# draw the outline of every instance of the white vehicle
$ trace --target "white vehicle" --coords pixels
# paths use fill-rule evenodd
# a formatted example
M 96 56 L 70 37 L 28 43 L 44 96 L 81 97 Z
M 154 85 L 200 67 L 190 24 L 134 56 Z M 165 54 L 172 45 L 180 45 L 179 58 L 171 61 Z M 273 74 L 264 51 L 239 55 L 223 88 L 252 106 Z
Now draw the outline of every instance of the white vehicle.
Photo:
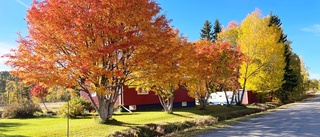
M 208 99 L 208 104 L 216 104 L 223 105 L 227 104 L 227 100 L 226 97 L 225 92 L 221 91 L 217 91 L 219 92 L 211 93 Z M 226 91 L 229 103 L 231 103 L 232 99 L 232 95 L 234 93 L 231 91 Z

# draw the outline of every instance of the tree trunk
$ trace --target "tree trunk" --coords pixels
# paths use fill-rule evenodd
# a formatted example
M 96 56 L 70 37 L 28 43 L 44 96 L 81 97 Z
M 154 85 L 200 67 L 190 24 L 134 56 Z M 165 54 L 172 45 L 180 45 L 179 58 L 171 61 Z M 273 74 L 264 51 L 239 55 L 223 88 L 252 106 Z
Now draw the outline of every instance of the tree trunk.
M 121 94 L 124 92 L 123 87 L 123 83 L 124 79 L 117 79 L 115 80 L 118 84 L 112 88 L 113 92 L 114 93 L 104 94 L 105 95 L 96 94 L 96 96 L 98 100 L 98 102 L 95 102 L 91 94 L 91 93 L 85 85 L 83 80 L 80 84 L 80 85 L 84 92 L 87 93 L 87 94 L 93 105 L 93 106 L 98 113 L 102 123 L 106 123 L 108 120 L 112 120 L 112 118 L 114 110 L 114 106 L 120 94 Z M 103 85 L 105 85 L 104 83 Z
M 240 103 L 241 98 L 241 94 L 239 90 L 236 92 L 237 96 L 235 98 L 236 105 L 241 105 L 241 101 Z
M 232 98 L 230 104 L 233 104 L 235 100 L 235 94 L 236 94 L 235 90 L 231 91 L 234 92 L 232 94 Z
M 111 103 L 109 103 L 108 106 L 108 110 L 107 108 L 108 112 L 107 115 L 107 119 L 110 120 L 112 118 L 114 110 L 114 106 L 115 102 Z
M 109 98 L 111 99 L 109 99 L 105 96 L 109 96 L 109 95 L 106 95 L 101 97 L 97 95 L 99 104 L 99 109 L 97 111 L 103 123 L 107 122 L 107 121 L 112 119 L 113 114 L 114 110 L 114 107 L 115 101 L 113 101 L 112 97 Z M 110 97 L 111 96 L 112 96 L 111 94 Z
M 224 92 L 227 103 L 228 107 L 230 104 L 229 99 L 227 95 L 227 91 L 224 90 L 223 92 Z
M 101 122 L 106 122 L 108 120 L 107 117 L 107 108 L 108 110 L 106 103 L 107 105 L 107 103 L 104 98 L 105 97 L 99 97 L 101 96 L 97 95 L 99 104 L 98 103 L 99 107 L 97 111 L 99 115 L 101 120 L 103 121 Z
M 240 100 L 237 104 L 238 105 L 242 105 L 242 103 L 245 91 L 246 91 L 246 83 L 247 79 L 245 77 L 244 82 L 242 92 Z
M 204 97 L 202 95 L 199 100 L 200 106 L 199 110 L 200 109 L 201 110 L 205 109 L 205 108 L 207 105 L 208 100 L 210 96 L 210 93 L 207 89 L 206 94 Z
M 174 97 L 170 97 L 172 98 L 169 98 L 168 106 L 168 110 L 167 113 L 172 114 L 173 112 L 173 105 Z
M 159 100 L 160 102 L 163 107 L 164 111 L 168 113 L 168 114 L 172 114 L 173 112 L 173 106 L 174 96 L 170 97 L 162 97 L 159 95 L 158 94 Z
M 200 110 L 206 109 L 205 108 L 207 104 L 207 99 L 204 98 L 206 97 L 200 97 L 199 101 L 200 105 L 200 109 L 199 107 Z
M 42 97 L 41 100 L 46 110 L 47 112 L 48 110 L 48 108 L 47 108 L 43 99 Z

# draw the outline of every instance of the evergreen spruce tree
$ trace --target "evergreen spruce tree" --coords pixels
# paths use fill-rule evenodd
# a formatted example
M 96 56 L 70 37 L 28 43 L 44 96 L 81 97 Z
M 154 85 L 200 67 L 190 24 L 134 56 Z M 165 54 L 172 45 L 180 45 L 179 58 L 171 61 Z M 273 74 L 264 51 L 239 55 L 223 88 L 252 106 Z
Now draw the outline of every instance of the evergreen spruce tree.
M 218 33 L 220 33 L 222 29 L 221 25 L 218 19 L 216 19 L 214 24 L 213 37 L 213 41 L 215 41 L 217 39 L 218 35 Z
M 286 65 L 284 69 L 285 71 L 283 79 L 283 83 L 281 89 L 278 90 L 278 98 L 284 103 L 288 103 L 289 99 L 288 97 L 289 95 L 298 84 L 298 80 L 299 76 L 293 71 L 292 66 L 291 59 L 293 55 L 291 47 L 291 42 L 287 40 L 287 35 L 283 33 L 282 27 L 281 26 L 282 24 L 280 19 L 278 16 L 274 15 L 273 16 L 271 12 L 270 17 L 270 22 L 269 26 L 271 26 L 273 24 L 275 25 L 280 29 L 282 33 L 279 39 L 279 43 L 283 43 L 284 45 L 285 50 L 284 51 L 285 61 Z
M 211 29 L 212 29 L 212 26 L 210 21 L 206 20 L 202 29 L 201 30 L 200 35 L 200 39 L 205 40 L 212 41 L 213 39 L 213 33 Z

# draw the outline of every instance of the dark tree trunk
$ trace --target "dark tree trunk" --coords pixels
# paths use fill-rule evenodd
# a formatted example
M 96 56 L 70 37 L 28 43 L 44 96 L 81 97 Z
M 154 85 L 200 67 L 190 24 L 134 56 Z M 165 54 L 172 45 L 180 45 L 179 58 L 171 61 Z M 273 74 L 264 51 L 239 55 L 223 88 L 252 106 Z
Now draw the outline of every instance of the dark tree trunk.
M 227 95 L 227 92 L 225 90 L 224 92 L 227 103 L 228 107 L 230 104 L 229 99 Z
M 210 98 L 210 93 L 207 89 L 206 94 L 205 96 L 202 96 L 199 98 L 200 108 L 198 109 L 202 110 L 206 108 L 204 107 L 206 107 L 208 103 L 207 104 L 208 100 L 209 96 Z
M 205 97 L 202 97 L 199 99 L 200 107 L 199 109 L 201 110 L 205 109 L 205 108 L 207 104 L 207 99 L 206 101 Z
M 43 97 L 42 99 L 41 97 L 41 100 L 46 110 L 47 112 L 48 110 L 47 105 L 46 107 Z

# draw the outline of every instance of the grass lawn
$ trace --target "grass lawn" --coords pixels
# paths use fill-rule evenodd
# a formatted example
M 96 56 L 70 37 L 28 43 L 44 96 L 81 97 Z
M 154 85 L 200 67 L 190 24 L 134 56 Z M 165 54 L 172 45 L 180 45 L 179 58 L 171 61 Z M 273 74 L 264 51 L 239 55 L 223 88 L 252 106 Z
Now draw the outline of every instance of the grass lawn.
M 113 117 L 116 121 L 109 124 L 99 124 L 99 116 L 93 116 L 83 117 L 76 119 L 70 119 L 70 136 L 84 137 L 93 136 L 107 136 L 115 131 L 119 131 L 128 128 L 149 123 L 155 123 L 176 122 L 180 121 L 189 120 L 201 116 L 207 115 L 223 117 L 223 115 L 226 115 L 231 112 L 235 112 L 247 109 L 253 109 L 241 106 L 237 106 L 229 107 L 225 106 L 209 105 L 206 110 L 200 110 L 196 107 L 188 108 L 180 108 L 174 109 L 174 114 L 167 114 L 162 111 L 132 112 L 134 113 L 122 112 L 116 112 Z M 67 118 L 57 117 L 39 117 L 41 118 L 19 119 L 0 119 L 0 136 L 31 136 L 44 137 L 42 136 L 57 137 L 66 136 L 67 122 Z

